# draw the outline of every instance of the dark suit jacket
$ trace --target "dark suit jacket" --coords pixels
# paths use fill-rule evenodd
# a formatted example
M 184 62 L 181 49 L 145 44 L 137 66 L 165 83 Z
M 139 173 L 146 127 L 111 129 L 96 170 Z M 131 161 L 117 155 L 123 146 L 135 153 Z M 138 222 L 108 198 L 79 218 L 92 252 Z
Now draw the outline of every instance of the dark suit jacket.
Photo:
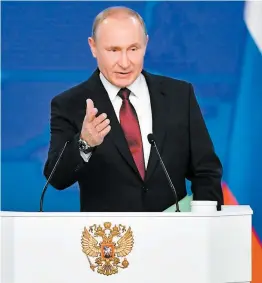
M 99 72 L 97 69 L 88 80 L 56 96 L 51 103 L 51 138 L 48 159 L 45 165 L 44 174 L 48 177 L 66 141 L 69 141 L 62 158 L 50 183 L 58 190 L 63 190 L 78 181 L 80 189 L 80 203 L 81 211 L 96 212 L 121 212 L 144 211 L 161 212 L 176 202 L 175 198 L 162 169 L 154 148 L 152 148 L 144 182 L 141 178 L 130 153 L 120 125 L 109 98 L 99 78 Z M 194 200 L 217 200 L 220 207 L 223 202 L 221 184 L 222 166 L 214 150 L 213 145 L 203 119 L 191 84 L 181 81 L 162 76 L 154 75 L 143 71 L 149 88 L 152 108 L 153 128 L 153 133 L 156 138 L 158 147 L 171 179 L 176 189 L 179 200 L 186 196 L 185 178 L 191 181 Z M 105 138 L 102 144 L 95 149 L 88 163 L 85 163 L 80 155 L 78 147 L 78 140 L 86 110 L 86 98 L 91 98 L 100 113 L 106 112 L 111 122 L 111 131 Z

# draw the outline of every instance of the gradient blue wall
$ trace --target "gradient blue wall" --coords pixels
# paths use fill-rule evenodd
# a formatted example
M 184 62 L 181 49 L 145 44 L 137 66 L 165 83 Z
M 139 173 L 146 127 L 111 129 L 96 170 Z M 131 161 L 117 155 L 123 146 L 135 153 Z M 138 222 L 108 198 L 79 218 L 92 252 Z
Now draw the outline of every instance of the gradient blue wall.
M 138 11 L 145 19 L 150 39 L 145 64 L 148 71 L 167 75 L 191 81 L 194 87 L 217 152 L 224 166 L 224 180 L 237 176 L 236 165 L 230 156 L 232 148 L 232 134 L 236 121 L 236 109 L 240 91 L 245 46 L 248 34 L 243 18 L 244 2 L 70 2 L 2 2 L 2 157 L 2 210 L 35 211 L 39 210 L 39 198 L 45 181 L 42 172 L 49 144 L 49 127 L 50 101 L 52 97 L 64 90 L 87 79 L 96 66 L 87 44 L 87 38 L 90 34 L 93 17 L 101 10 L 112 5 L 126 5 Z M 79 211 L 78 187 L 74 186 L 68 190 L 60 192 L 50 187 L 45 197 L 45 211 Z M 262 239 L 262 224 L 259 220 L 262 214 L 259 204 L 262 200 L 262 194 L 252 189 L 252 193 L 247 194 L 237 186 L 230 188 L 241 204 L 249 204 L 257 209 L 254 219 L 257 232 Z M 262 164 L 256 164 L 256 152 L 251 157 L 253 163 L 249 170 Z M 248 140 L 247 147 L 252 146 L 252 140 Z M 252 101 L 256 103 L 256 97 L 252 97 Z M 257 182 L 257 189 L 261 183 Z

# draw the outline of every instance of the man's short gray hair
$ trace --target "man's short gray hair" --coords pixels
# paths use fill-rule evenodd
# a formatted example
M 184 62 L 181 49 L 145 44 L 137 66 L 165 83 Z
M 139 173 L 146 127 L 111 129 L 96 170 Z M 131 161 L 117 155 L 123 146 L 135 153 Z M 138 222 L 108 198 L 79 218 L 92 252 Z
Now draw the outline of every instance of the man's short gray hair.
M 122 12 L 129 16 L 136 18 L 140 23 L 141 24 L 145 34 L 146 36 L 147 34 L 145 23 L 142 17 L 135 11 L 129 8 L 122 6 L 116 6 L 114 7 L 110 7 L 100 12 L 95 18 L 93 23 L 92 32 L 92 36 L 94 40 L 95 40 L 97 29 L 100 23 L 107 18 L 118 14 Z

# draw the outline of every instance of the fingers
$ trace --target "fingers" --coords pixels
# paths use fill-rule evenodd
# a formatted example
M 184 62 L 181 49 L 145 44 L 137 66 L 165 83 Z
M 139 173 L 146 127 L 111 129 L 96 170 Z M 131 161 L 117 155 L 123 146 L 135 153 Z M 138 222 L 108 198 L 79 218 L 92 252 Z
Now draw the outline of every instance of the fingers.
M 102 114 L 101 114 L 93 120 L 93 126 L 96 127 L 98 126 L 96 125 L 98 125 L 104 121 L 107 117 L 108 116 L 104 113 Z
M 96 128 L 97 131 L 100 132 L 106 128 L 109 124 L 110 123 L 109 119 L 107 119 L 97 125 Z
M 95 116 L 97 113 L 98 111 L 95 107 L 94 109 L 94 104 L 92 100 L 90 99 L 88 99 L 87 102 L 87 122 L 92 122 L 93 126 L 96 127 L 98 132 L 99 132 L 105 128 L 109 123 L 110 122 L 109 119 L 105 120 L 107 118 L 107 114 L 103 113 L 96 117 Z
M 109 124 L 107 127 L 102 130 L 99 134 L 102 139 L 110 132 L 111 128 L 111 127 Z
M 102 143 L 104 139 L 104 138 L 110 131 L 111 130 L 110 121 L 105 113 L 100 114 L 97 118 L 96 116 L 98 112 L 98 110 L 94 107 L 94 103 L 91 99 L 87 99 L 86 102 L 86 114 L 83 123 L 81 131 L 81 136 L 92 146 L 96 146 Z

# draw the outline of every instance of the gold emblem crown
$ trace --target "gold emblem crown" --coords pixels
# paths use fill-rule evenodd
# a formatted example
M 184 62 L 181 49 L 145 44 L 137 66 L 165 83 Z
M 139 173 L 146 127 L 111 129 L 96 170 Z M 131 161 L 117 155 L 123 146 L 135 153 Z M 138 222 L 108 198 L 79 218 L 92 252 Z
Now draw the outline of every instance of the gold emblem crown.
M 129 263 L 125 257 L 131 252 L 133 248 L 134 242 L 133 234 L 130 227 L 127 230 L 126 227 L 121 224 L 113 226 L 111 222 L 105 222 L 103 226 L 95 224 L 89 227 L 88 230 L 85 226 L 82 235 L 81 240 L 82 252 L 86 255 L 90 265 L 90 267 L 94 272 L 96 269 L 99 274 L 107 275 L 107 276 L 118 273 L 118 267 L 123 269 L 128 267 Z M 90 258 L 94 257 L 96 261 L 92 262 Z

